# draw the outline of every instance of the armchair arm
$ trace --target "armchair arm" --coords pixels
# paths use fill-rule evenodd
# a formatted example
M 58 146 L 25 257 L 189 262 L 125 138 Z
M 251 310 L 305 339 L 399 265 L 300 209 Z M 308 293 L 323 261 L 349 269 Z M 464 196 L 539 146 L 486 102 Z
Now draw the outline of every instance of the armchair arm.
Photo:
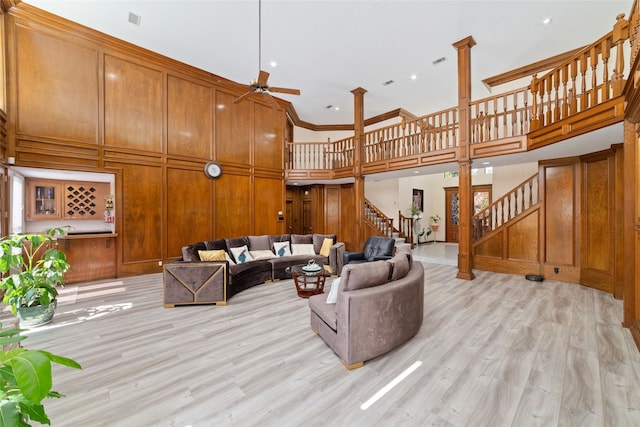
M 362 252 L 351 252 L 345 251 L 343 255 L 343 266 L 348 264 L 352 261 L 361 261 L 365 260 L 364 253 Z
M 329 263 L 332 269 L 333 273 L 339 276 L 341 272 L 343 265 L 343 255 L 345 251 L 345 244 L 342 242 L 336 242 L 330 249 L 329 259 Z
M 377 255 L 379 256 L 374 256 L 372 260 L 374 261 L 383 260 L 388 260 L 392 258 L 392 256 L 382 255 Z

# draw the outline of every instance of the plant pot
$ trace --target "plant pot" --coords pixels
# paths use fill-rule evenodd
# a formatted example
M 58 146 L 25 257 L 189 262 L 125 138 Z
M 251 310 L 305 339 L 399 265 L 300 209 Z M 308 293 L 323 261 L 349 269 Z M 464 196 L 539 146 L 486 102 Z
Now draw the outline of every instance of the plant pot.
M 17 308 L 17 315 L 20 321 L 21 327 L 34 327 L 43 325 L 51 322 L 53 318 L 55 310 L 57 306 L 57 300 L 54 299 L 51 304 L 46 306 L 40 305 L 28 307 L 21 307 Z
M 439 228 L 439 224 L 432 224 L 431 227 L 434 232 L 437 232 Z

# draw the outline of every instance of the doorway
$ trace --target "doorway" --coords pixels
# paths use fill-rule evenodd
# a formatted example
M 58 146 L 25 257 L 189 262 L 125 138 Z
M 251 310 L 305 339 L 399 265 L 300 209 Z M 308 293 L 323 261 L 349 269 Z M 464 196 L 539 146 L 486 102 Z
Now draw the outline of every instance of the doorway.
M 445 242 L 458 243 L 459 241 L 458 227 L 459 223 L 459 187 L 445 187 Z M 491 204 L 492 196 L 492 185 L 482 185 L 472 186 L 473 196 L 473 214 L 476 214 Z

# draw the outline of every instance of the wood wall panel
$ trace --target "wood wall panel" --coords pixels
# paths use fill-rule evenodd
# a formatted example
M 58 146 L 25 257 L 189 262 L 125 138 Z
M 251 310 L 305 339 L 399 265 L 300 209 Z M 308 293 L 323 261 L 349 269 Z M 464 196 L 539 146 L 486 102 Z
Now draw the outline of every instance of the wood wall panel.
M 612 158 L 606 154 L 586 158 L 582 165 L 582 224 L 581 231 L 582 235 L 581 262 L 581 283 L 603 291 L 613 293 L 614 287 L 615 239 L 614 216 L 615 174 L 612 168 L 615 164 Z
M 508 249 L 507 258 L 511 260 L 532 261 L 538 262 L 539 246 L 539 211 L 537 210 L 526 217 L 516 222 L 513 226 L 509 226 L 507 230 Z
M 359 251 L 363 248 L 356 247 L 357 236 L 355 236 L 355 223 L 356 219 L 354 214 L 355 208 L 355 195 L 354 184 L 346 184 L 341 185 L 340 212 L 341 221 L 340 224 L 340 230 L 338 238 L 345 243 L 346 250 L 353 251 Z
M 202 170 L 167 168 L 167 182 L 166 186 L 168 195 L 166 221 L 168 225 L 167 230 L 167 258 L 180 258 L 182 246 L 204 240 L 208 240 L 213 236 L 212 187 L 212 181 L 205 176 Z M 185 183 L 189 183 L 188 188 L 185 188 Z
M 234 237 L 253 234 L 251 229 L 252 223 L 251 219 L 253 213 L 251 180 L 250 176 L 234 175 L 227 173 L 223 173 L 220 178 L 216 179 L 214 185 L 215 190 L 214 205 L 215 238 Z
M 499 259 L 504 259 L 506 256 L 504 246 L 504 230 L 503 230 L 479 244 L 475 248 L 475 256 L 489 257 Z
M 167 153 L 171 155 L 187 156 L 207 159 L 212 158 L 213 127 L 212 122 L 213 115 L 212 110 L 212 92 L 211 88 L 170 75 L 167 82 Z
M 105 55 L 104 59 L 105 115 L 105 146 L 162 153 L 162 140 L 163 94 L 162 87 L 163 77 L 160 71 L 109 55 Z
M 219 91 L 216 91 L 215 128 L 215 159 L 221 162 L 240 163 L 249 164 L 251 161 L 251 133 L 253 127 L 251 121 L 251 108 L 252 102 L 248 100 L 235 104 L 232 101 L 238 96 Z
M 580 213 L 576 208 L 574 197 L 577 189 L 574 162 L 570 164 L 560 165 L 550 165 L 544 168 L 545 202 L 547 206 L 545 220 L 546 224 L 545 233 L 545 263 L 561 266 L 576 266 L 576 246 L 579 242 L 575 222 L 576 214 Z
M 283 138 L 283 122 L 276 120 L 280 112 L 257 103 L 254 103 L 255 118 L 254 123 L 255 128 L 254 133 L 254 145 L 255 149 L 254 158 L 254 163 L 256 167 L 261 167 L 275 169 L 284 169 Z
M 284 233 L 285 227 L 284 221 L 278 221 L 278 211 L 285 211 L 284 196 L 284 182 L 280 179 L 273 179 L 256 177 L 254 180 L 254 204 L 255 208 L 253 234 L 259 235 L 266 234 L 280 234 Z
M 341 187 L 338 185 L 326 185 L 325 188 L 325 212 L 324 210 L 325 224 L 324 228 L 326 234 L 340 234 L 340 227 L 341 217 L 340 213 L 341 199 Z
M 162 176 L 162 169 L 157 166 L 149 166 L 130 164 L 122 164 L 122 182 L 120 198 L 122 205 L 121 214 L 122 258 L 123 264 L 162 259 L 163 235 L 162 197 L 163 193 Z
M 20 79 L 11 81 L 16 92 L 17 99 L 16 130 L 17 134 L 51 138 L 75 142 L 97 144 L 99 111 L 98 92 L 98 50 L 76 44 L 27 28 L 17 25 L 15 29 L 15 44 L 12 49 L 15 53 L 15 67 Z

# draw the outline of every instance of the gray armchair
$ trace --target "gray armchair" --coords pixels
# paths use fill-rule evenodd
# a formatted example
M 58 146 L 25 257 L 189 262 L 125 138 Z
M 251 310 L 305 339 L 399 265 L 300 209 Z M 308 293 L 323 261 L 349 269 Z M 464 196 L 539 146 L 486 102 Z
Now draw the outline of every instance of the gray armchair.
M 395 240 L 392 238 L 380 236 L 370 236 L 365 243 L 362 252 L 344 252 L 343 257 L 343 265 L 368 262 L 380 260 L 386 260 L 392 258 L 394 252 Z

